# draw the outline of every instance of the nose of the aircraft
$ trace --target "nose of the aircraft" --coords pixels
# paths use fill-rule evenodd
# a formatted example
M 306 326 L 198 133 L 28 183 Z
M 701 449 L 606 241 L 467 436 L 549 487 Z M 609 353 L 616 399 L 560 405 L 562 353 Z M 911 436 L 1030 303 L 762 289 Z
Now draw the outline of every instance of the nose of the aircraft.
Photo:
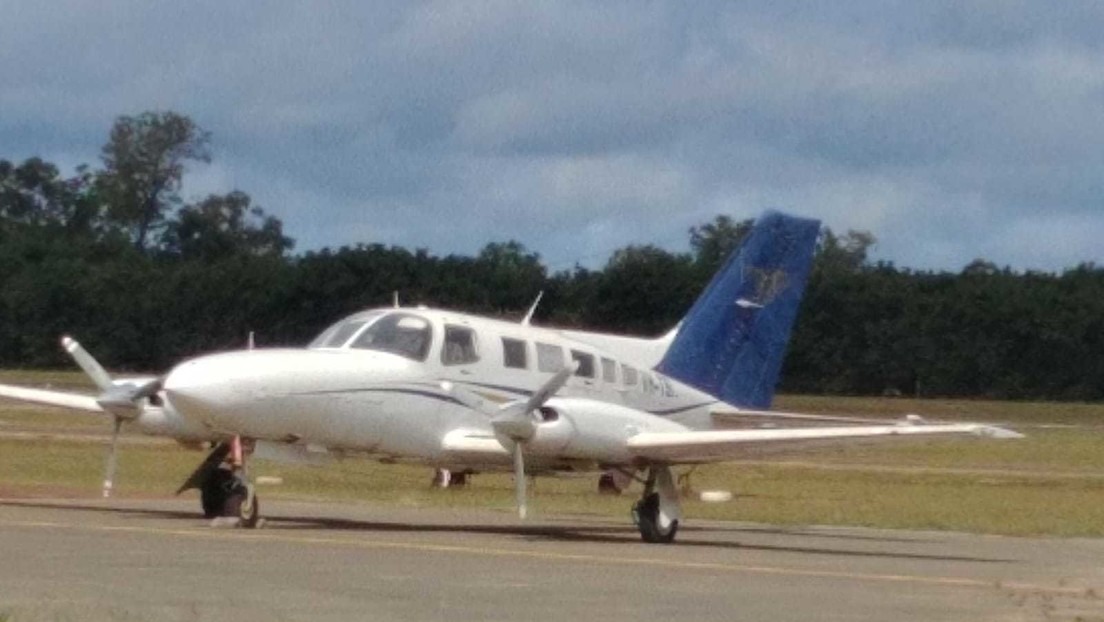
M 213 355 L 190 360 L 180 364 L 171 371 L 164 381 L 164 390 L 170 402 L 185 417 L 210 422 L 213 417 L 233 406 L 236 399 L 234 388 L 236 384 L 235 379 L 242 369 L 230 358 L 224 355 Z
M 304 413 L 310 413 L 330 402 L 333 394 L 354 391 L 368 382 L 376 383 L 421 378 L 421 372 L 400 356 L 384 353 L 339 353 L 294 349 L 273 349 L 230 352 L 199 357 L 180 364 L 169 373 L 163 382 L 167 401 L 184 417 L 212 428 L 248 434 L 267 432 Z

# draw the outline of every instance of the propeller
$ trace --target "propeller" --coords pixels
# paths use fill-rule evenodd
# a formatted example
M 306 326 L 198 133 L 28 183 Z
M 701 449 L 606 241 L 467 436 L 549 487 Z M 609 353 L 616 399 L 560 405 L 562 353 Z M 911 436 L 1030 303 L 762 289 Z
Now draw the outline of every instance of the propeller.
M 491 419 L 491 425 L 503 446 L 512 453 L 515 481 L 516 504 L 520 518 L 527 518 L 527 497 L 524 462 L 524 445 L 534 434 L 540 420 L 535 414 L 558 390 L 562 388 L 578 367 L 578 361 L 573 361 L 571 365 L 564 367 L 550 378 L 525 401 L 516 401 L 498 406 L 478 396 L 447 381 L 441 383 L 441 387 L 460 402 L 472 409 L 487 414 Z
M 110 446 L 105 465 L 105 474 L 103 484 L 103 497 L 110 497 L 117 467 L 117 455 L 118 439 L 123 422 L 135 419 L 141 414 L 140 400 L 144 399 L 156 394 L 161 388 L 163 381 L 159 378 L 137 383 L 131 382 L 116 384 L 100 364 L 76 341 L 65 335 L 61 341 L 62 346 L 78 365 L 92 380 L 101 391 L 95 402 L 112 417 L 113 426 Z

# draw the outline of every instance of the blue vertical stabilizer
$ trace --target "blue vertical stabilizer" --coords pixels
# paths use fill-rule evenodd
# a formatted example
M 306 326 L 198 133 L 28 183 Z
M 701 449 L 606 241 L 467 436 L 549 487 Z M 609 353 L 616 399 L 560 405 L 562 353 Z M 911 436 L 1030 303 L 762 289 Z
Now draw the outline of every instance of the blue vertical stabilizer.
M 756 223 L 742 245 L 715 276 L 685 317 L 676 337 L 656 370 L 736 406 L 763 409 L 770 406 L 791 330 L 810 270 L 820 224 L 817 220 L 794 217 L 775 212 L 766 212 Z

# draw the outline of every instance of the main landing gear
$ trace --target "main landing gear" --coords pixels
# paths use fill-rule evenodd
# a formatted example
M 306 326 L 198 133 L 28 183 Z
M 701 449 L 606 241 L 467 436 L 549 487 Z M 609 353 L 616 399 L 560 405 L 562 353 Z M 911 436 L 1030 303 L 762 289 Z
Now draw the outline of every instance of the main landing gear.
M 674 541 L 678 528 L 681 512 L 677 491 L 669 466 L 654 466 L 649 468 L 642 498 L 633 506 L 632 513 L 633 519 L 639 530 L 643 541 L 649 543 L 670 543 Z
M 245 445 L 239 437 L 235 437 L 230 441 L 219 443 L 178 490 L 177 494 L 192 488 L 199 489 L 202 510 L 205 518 L 219 520 L 225 519 L 241 527 L 256 528 L 260 521 L 259 501 L 252 483 L 248 481 L 245 465 Z

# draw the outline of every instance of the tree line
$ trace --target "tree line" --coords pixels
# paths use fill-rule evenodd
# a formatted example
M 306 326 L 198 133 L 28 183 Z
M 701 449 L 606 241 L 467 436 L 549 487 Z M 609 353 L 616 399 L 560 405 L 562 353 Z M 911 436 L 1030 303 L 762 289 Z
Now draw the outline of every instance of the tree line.
M 210 160 L 210 135 L 185 116 L 169 111 L 118 117 L 102 150 L 100 167 L 80 166 L 71 177 L 40 157 L 14 163 L 0 158 L 0 367 L 62 367 L 70 364 L 57 345 L 60 334 L 74 335 L 111 368 L 158 371 L 191 354 L 243 346 L 250 331 L 257 331 L 259 345 L 302 345 L 337 318 L 362 308 L 389 304 L 396 290 L 407 304 L 419 303 L 518 318 L 541 291 L 545 293 L 535 318 L 536 323 L 656 336 L 674 325 L 752 224 L 722 216 L 689 230 L 690 253 L 675 253 L 652 246 L 629 246 L 615 251 L 603 268 L 550 271 L 537 254 L 514 241 L 488 243 L 476 256 L 434 255 L 427 250 L 368 244 L 295 253 L 281 223 L 239 190 L 185 201 L 179 189 L 189 166 Z M 864 231 L 839 234 L 824 228 L 785 364 L 781 389 L 790 392 L 1088 400 L 1104 398 L 1104 270 L 1087 263 L 1058 273 L 1016 272 L 978 259 L 958 273 L 910 270 L 868 260 L 874 237 Z

